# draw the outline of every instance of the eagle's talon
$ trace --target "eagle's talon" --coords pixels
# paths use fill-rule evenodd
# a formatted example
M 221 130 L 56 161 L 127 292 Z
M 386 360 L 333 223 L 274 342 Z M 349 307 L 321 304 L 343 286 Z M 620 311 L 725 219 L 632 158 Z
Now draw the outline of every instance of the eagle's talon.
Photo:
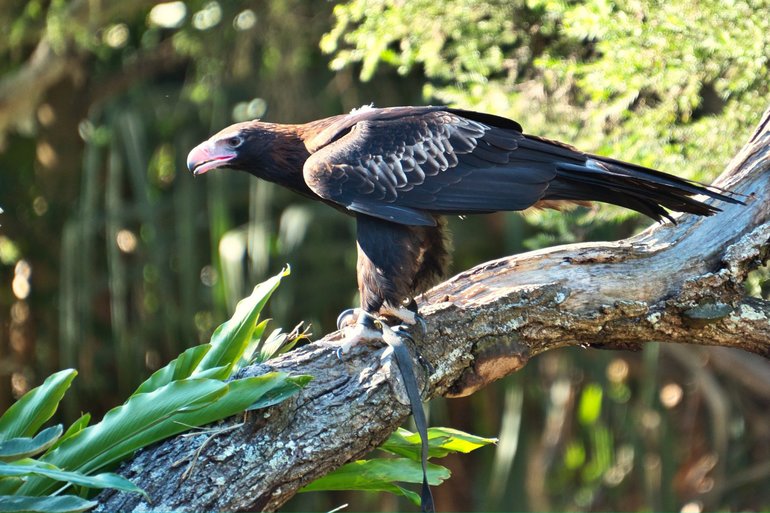
M 343 338 L 340 346 L 337 350 L 337 355 L 339 359 L 350 350 L 353 346 L 363 342 L 377 341 L 383 338 L 382 332 L 386 325 L 380 320 L 371 314 L 361 309 L 348 309 L 340 314 L 338 318 L 338 326 L 343 332 Z
M 417 313 L 415 315 L 416 324 L 419 328 L 420 332 L 420 340 L 427 336 L 427 323 L 423 316 Z
M 359 313 L 360 309 L 349 308 L 341 312 L 337 318 L 336 323 L 338 331 L 346 327 L 354 324 L 358 321 Z
M 393 326 L 391 329 L 394 333 L 402 338 L 406 339 L 413 344 L 416 344 L 415 339 L 412 334 L 409 330 L 409 327 L 402 324 L 402 325 Z

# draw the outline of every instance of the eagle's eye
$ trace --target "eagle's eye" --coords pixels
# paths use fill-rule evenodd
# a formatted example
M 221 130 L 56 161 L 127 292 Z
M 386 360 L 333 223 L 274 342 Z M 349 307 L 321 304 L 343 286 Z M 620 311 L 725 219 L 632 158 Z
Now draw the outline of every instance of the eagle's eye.
M 234 149 L 239 147 L 243 142 L 243 138 L 240 136 L 233 136 L 226 139 L 225 140 L 225 144 L 229 147 Z
M 376 329 L 381 330 L 383 327 L 382 322 L 378 320 L 374 320 L 373 324 Z

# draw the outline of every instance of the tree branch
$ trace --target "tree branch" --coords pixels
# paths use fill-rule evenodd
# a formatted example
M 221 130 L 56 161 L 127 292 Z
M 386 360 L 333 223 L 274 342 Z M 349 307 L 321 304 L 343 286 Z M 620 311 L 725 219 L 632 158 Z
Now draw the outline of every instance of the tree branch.
M 430 328 L 419 350 L 434 366 L 429 395 L 465 396 L 524 366 L 531 357 L 550 349 L 577 345 L 620 349 L 636 347 L 650 340 L 738 347 L 767 357 L 770 351 L 770 303 L 744 295 L 743 283 L 748 273 L 767 260 L 770 237 L 770 113 L 768 109 L 756 133 L 718 181 L 719 186 L 747 195 L 747 206 L 725 205 L 723 212 L 710 218 L 680 217 L 677 224 L 656 225 L 636 237 L 613 243 L 572 244 L 484 263 L 437 286 L 420 298 L 420 308 Z M 316 378 L 295 398 L 252 416 L 226 436 L 210 440 L 197 456 L 195 470 L 183 480 L 186 464 L 207 437 L 203 435 L 173 439 L 141 452 L 121 470 L 151 495 L 153 503 L 147 505 L 140 496 L 107 491 L 100 496 L 99 511 L 178 510 L 274 510 L 287 501 L 299 488 L 347 461 L 362 456 L 381 443 L 409 414 L 397 371 L 379 363 L 381 349 L 358 347 L 341 364 L 335 357 L 333 343 L 340 335 L 335 334 L 262 365 L 247 368 L 247 376 L 277 370 L 311 374 Z M 239 418 L 224 422 L 225 427 L 243 421 Z

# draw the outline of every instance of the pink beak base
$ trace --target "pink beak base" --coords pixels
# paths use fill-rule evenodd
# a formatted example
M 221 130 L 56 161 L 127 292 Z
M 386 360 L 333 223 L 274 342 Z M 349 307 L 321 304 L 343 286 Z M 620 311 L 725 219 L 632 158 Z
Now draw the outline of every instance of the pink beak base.
M 188 154 L 187 161 L 187 168 L 196 176 L 203 174 L 215 168 L 221 167 L 236 156 L 234 153 L 218 153 L 212 150 L 210 142 L 207 141 L 197 146 Z

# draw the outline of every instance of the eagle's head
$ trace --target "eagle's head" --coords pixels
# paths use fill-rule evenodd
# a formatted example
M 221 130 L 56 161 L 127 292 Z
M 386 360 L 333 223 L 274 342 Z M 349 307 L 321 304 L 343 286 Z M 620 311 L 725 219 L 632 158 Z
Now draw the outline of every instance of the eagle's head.
M 274 138 L 272 131 L 268 129 L 266 125 L 257 121 L 251 121 L 234 124 L 222 130 L 191 150 L 187 158 L 187 167 L 195 176 L 200 175 L 216 168 L 229 168 L 253 172 L 263 166 L 266 155 Z

